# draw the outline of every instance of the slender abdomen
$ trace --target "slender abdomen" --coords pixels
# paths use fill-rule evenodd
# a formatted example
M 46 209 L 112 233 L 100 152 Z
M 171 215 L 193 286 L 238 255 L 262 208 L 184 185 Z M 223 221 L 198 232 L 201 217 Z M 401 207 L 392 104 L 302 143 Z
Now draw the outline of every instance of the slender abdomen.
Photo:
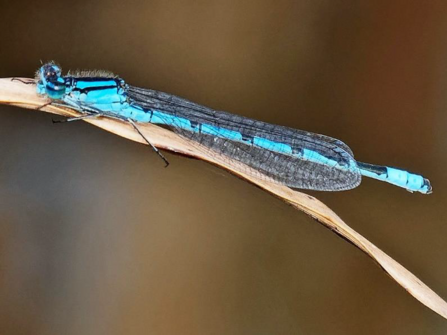
M 368 177 L 387 182 L 392 184 L 406 189 L 411 192 L 419 192 L 424 194 L 428 194 L 432 193 L 432 188 L 429 180 L 420 175 L 411 173 L 404 170 L 386 166 L 382 166 L 365 163 L 357 162 L 359 168 L 362 175 Z

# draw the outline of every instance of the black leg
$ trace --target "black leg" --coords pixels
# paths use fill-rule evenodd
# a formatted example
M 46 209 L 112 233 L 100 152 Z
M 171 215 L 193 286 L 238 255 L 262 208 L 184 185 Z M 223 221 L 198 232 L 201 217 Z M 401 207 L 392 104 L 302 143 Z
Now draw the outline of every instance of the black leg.
M 52 104 L 54 102 L 52 101 L 49 102 L 42 105 L 37 108 L 36 109 L 36 110 L 40 110 L 45 107 Z
M 77 117 L 73 117 L 65 119 L 60 120 L 56 120 L 52 119 L 53 123 L 62 123 L 75 121 L 82 120 L 90 118 L 96 118 L 102 116 L 102 114 L 98 113 L 94 113 L 96 114 L 90 114 L 84 115 Z
M 165 167 L 168 167 L 169 163 L 168 161 L 158 149 L 147 139 L 139 129 L 132 119 L 128 118 L 127 120 L 134 128 L 138 133 L 145 141 L 146 143 L 152 147 L 152 148 L 165 163 L 166 164 Z
M 14 77 L 10 79 L 12 80 L 10 81 L 18 81 L 22 83 L 27 85 L 31 84 L 35 84 L 36 83 L 35 80 L 30 80 L 26 81 L 19 78 Z

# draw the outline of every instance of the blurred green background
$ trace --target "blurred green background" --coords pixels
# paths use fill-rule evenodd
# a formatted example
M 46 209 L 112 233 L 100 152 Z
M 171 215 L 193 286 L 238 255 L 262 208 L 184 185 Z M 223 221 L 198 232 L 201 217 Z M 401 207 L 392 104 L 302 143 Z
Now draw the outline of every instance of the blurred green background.
M 361 252 L 303 214 L 257 188 L 206 163 L 166 154 L 171 164 L 169 168 L 147 147 L 123 139 L 82 122 L 53 125 L 49 114 L 0 105 L 0 334 L 399 334 L 446 334 L 447 322 L 411 297 Z M 443 1 L 324 0 L 192 1 L 53 1 L 3 2 L 0 6 L 0 77 L 22 76 L 31 77 L 42 61 L 55 60 L 66 69 L 109 69 L 134 85 L 167 91 L 211 107 L 274 123 L 330 135 L 350 144 L 358 160 L 407 168 L 430 178 L 435 192 L 429 196 L 414 194 L 377 181 L 365 180 L 358 189 L 339 193 L 310 192 L 334 209 L 346 222 L 410 270 L 443 297 L 447 298 L 446 226 L 447 175 L 447 3 Z

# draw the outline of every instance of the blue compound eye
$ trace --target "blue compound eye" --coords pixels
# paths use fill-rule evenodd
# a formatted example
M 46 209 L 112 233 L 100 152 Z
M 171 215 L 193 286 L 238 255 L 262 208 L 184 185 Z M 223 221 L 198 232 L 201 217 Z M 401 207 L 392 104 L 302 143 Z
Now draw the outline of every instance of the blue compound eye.
M 66 91 L 66 86 L 64 78 L 61 75 L 61 68 L 53 63 L 49 63 L 42 66 L 39 71 L 38 74 L 39 79 L 37 88 L 39 93 L 48 95 L 49 98 L 56 99 L 61 99 L 64 95 Z
M 53 81 L 48 81 L 45 86 L 46 93 L 47 93 L 50 98 L 55 99 L 61 99 L 64 95 L 66 91 L 66 87 L 65 80 L 61 77 L 60 77 Z

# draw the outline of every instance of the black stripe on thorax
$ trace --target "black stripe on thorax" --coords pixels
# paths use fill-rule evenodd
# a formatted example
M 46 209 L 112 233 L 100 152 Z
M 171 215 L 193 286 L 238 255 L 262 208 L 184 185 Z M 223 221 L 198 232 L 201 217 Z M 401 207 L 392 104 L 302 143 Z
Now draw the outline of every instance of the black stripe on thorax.
M 108 89 L 117 89 L 118 87 L 114 85 L 110 86 L 102 86 L 92 87 L 80 88 L 76 87 L 71 91 L 74 91 L 82 93 L 87 93 L 93 91 Z

